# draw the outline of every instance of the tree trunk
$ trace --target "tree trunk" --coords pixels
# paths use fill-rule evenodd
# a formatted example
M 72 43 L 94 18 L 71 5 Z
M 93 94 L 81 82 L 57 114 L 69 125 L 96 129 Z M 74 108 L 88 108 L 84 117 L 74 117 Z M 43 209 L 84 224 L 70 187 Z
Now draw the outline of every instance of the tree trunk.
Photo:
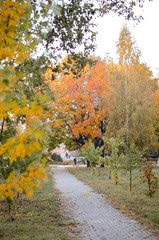
M 132 189 L 132 169 L 130 167 L 130 192 Z
M 111 180 L 111 170 L 112 169 L 108 168 L 108 179 Z
M 0 135 L 0 142 L 2 142 L 2 138 L 3 134 L 4 126 L 5 119 L 3 117 L 2 123 Z
M 98 176 L 102 175 L 101 174 L 101 167 L 99 167 L 99 175 Z
M 152 196 L 151 191 L 151 187 L 150 178 L 148 178 L 148 182 L 149 192 L 150 199 Z
M 87 159 L 87 167 L 90 167 L 90 163 Z

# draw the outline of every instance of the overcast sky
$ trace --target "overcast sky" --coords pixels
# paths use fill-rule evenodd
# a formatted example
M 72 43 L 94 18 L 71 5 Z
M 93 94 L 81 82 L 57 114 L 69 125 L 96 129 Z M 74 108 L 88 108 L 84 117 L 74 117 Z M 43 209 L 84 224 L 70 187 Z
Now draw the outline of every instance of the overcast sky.
M 97 48 L 94 54 L 104 57 L 108 53 L 115 60 L 117 60 L 116 48 L 116 44 L 118 40 L 120 32 L 125 21 L 129 29 L 132 35 L 135 39 L 140 50 L 142 54 L 141 58 L 142 62 L 146 63 L 150 68 L 152 70 L 155 77 L 158 76 L 159 78 L 159 0 L 153 0 L 153 2 L 149 2 L 147 0 L 142 9 L 137 8 L 136 11 L 145 18 L 137 24 L 133 21 L 126 21 L 123 17 L 119 17 L 115 14 L 111 13 L 108 14 L 103 18 L 99 20 L 97 40 Z

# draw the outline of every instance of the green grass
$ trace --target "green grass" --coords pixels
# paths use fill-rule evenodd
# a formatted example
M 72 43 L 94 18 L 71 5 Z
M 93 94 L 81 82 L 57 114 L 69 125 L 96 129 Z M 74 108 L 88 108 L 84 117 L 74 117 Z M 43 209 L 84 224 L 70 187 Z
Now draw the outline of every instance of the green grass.
M 69 168 L 70 172 L 77 176 L 77 178 L 88 184 L 97 192 L 104 194 L 107 201 L 109 201 L 115 207 L 119 209 L 126 215 L 132 215 L 135 219 L 139 220 L 147 225 L 152 228 L 159 229 L 159 187 L 153 197 L 151 198 L 145 195 L 148 189 L 147 183 L 143 183 L 143 179 L 140 178 L 141 174 L 138 168 L 133 171 L 133 188 L 131 192 L 129 190 L 129 174 L 120 169 L 120 181 L 118 185 L 115 185 L 113 181 L 108 179 L 108 172 L 107 168 L 101 168 L 101 176 L 98 176 L 98 167 L 95 174 L 93 175 L 88 168 Z M 154 170 L 155 175 L 159 178 L 159 168 L 156 167 Z
M 42 189 L 35 193 L 35 194 L 31 200 L 25 197 L 21 197 L 20 202 L 12 207 L 12 221 L 9 220 L 8 209 L 7 205 L 3 202 L 0 202 L 0 239 L 7 240 L 28 240 L 32 239 L 37 240 L 62 240 L 66 239 L 70 240 L 72 238 L 65 233 L 64 232 L 64 227 L 69 229 L 69 220 L 67 219 L 64 220 L 60 215 L 59 212 L 56 199 L 53 190 L 52 172 L 48 171 L 48 181 L 42 184 Z

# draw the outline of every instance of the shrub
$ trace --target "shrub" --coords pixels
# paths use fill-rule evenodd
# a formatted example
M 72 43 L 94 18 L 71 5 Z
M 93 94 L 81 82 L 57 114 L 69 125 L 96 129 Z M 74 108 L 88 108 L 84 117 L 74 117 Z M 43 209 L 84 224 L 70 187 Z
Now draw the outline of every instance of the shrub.
M 54 152 L 51 156 L 51 159 L 55 162 L 63 162 L 63 160 L 61 156 L 55 153 Z

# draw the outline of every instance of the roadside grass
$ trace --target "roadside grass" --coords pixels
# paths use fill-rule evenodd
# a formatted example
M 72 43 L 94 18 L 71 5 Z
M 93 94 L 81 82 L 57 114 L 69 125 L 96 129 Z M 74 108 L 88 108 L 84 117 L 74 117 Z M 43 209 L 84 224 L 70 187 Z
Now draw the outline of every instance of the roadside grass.
M 53 189 L 53 181 L 52 174 L 50 168 L 47 171 L 47 176 L 48 180 L 42 184 L 42 189 L 37 191 L 31 199 L 25 197 L 21 197 L 18 204 L 17 203 L 12 206 L 12 221 L 9 221 L 8 208 L 6 204 L 2 200 L 0 203 L 0 239 L 5 240 L 28 240 L 32 239 L 37 240 L 69 240 L 72 238 L 64 232 L 64 228 L 69 227 L 69 220 L 64 219 L 60 216 L 57 203 Z
M 120 181 L 117 186 L 113 181 L 108 179 L 108 169 L 105 167 L 101 169 L 101 174 L 99 177 L 98 171 L 98 167 L 95 174 L 91 173 L 89 168 L 81 168 L 77 167 L 75 168 L 68 168 L 69 172 L 73 174 L 80 180 L 90 185 L 94 191 L 104 194 L 104 198 L 108 201 L 116 208 L 121 210 L 125 215 L 130 216 L 138 220 L 142 223 L 146 224 L 150 228 L 154 228 L 158 233 L 159 227 L 159 188 L 157 188 L 156 192 L 153 197 L 149 197 L 145 195 L 148 189 L 147 182 L 143 183 L 143 179 L 140 178 L 141 174 L 140 169 L 135 169 L 133 172 L 133 188 L 131 192 L 129 190 L 129 173 L 121 169 L 120 172 Z M 159 178 L 159 168 L 155 167 L 154 170 L 155 176 Z

